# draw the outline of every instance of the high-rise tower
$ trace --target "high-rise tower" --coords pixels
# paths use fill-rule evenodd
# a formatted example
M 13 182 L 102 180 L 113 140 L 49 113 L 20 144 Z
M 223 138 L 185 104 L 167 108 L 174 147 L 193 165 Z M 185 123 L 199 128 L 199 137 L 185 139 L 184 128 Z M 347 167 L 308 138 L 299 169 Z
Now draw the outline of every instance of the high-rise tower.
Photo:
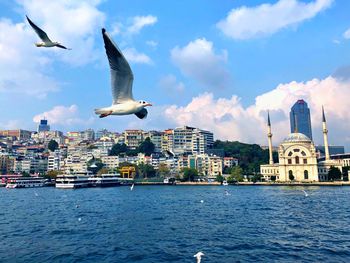
M 268 138 L 269 154 L 269 164 L 273 164 L 275 162 L 273 162 L 272 145 L 272 138 L 271 125 L 269 113 L 268 111 Z
M 310 111 L 307 104 L 304 100 L 300 99 L 295 103 L 291 109 L 290 114 L 290 123 L 291 133 L 295 132 L 297 129 L 297 132 L 301 133 L 307 136 L 312 140 L 311 120 L 310 115 Z
M 39 121 L 41 122 L 39 123 L 37 131 L 39 132 L 50 131 L 50 126 L 48 125 L 48 121 L 45 119 Z

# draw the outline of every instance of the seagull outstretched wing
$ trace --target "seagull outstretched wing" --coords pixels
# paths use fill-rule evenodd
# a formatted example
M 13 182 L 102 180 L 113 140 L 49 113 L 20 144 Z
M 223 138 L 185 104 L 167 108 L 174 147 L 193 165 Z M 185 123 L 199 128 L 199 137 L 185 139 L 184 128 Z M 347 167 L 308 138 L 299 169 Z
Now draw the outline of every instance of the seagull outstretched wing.
M 113 104 L 118 104 L 129 100 L 133 100 L 132 90 L 133 78 L 133 74 L 131 69 L 127 61 L 117 46 L 109 36 L 103 27 L 102 32 L 104 41 L 106 53 L 109 61 L 111 76 L 111 83 L 113 99 Z
M 48 43 L 52 42 L 49 38 L 45 32 L 32 22 L 28 17 L 27 15 L 26 17 L 27 19 L 32 28 L 34 29 L 37 34 L 43 42 Z

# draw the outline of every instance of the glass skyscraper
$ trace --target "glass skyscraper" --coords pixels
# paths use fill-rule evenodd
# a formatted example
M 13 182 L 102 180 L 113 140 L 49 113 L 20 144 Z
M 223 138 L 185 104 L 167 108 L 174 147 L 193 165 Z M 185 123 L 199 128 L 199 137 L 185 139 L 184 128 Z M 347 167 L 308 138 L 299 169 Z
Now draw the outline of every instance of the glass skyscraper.
M 307 104 L 304 100 L 300 99 L 295 103 L 291 109 L 290 114 L 290 122 L 291 132 L 298 132 L 303 134 L 307 136 L 312 140 L 311 120 L 310 115 L 310 111 Z

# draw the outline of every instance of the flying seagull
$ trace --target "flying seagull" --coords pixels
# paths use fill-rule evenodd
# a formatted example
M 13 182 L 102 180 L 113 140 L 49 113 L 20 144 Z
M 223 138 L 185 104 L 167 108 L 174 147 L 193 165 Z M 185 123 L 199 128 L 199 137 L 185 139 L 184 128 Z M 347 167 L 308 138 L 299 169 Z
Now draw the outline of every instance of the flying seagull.
M 205 253 L 199 252 L 193 256 L 197 258 L 197 263 L 201 263 L 201 257 L 205 255 L 203 254 Z
M 34 44 L 38 47 L 58 47 L 64 49 L 70 49 L 62 45 L 58 42 L 52 42 L 49 38 L 45 32 L 36 25 L 26 16 L 27 19 L 29 23 L 34 30 L 42 41 Z
M 111 106 L 97 109 L 95 109 L 95 113 L 99 115 L 100 119 L 106 117 L 110 115 L 124 115 L 135 114 L 138 118 L 142 119 L 146 118 L 148 113 L 145 107 L 147 106 L 151 106 L 153 105 L 143 100 L 139 101 L 134 100 L 132 93 L 133 75 L 132 71 L 127 61 L 121 51 L 109 36 L 103 27 L 102 32 L 106 53 L 109 61 L 111 78 L 111 85 L 113 98 L 113 102 Z
M 130 188 L 131 192 L 132 191 L 134 187 L 134 183 L 133 183 Z
M 305 197 L 308 197 L 308 193 L 304 190 L 302 190 L 304 193 Z

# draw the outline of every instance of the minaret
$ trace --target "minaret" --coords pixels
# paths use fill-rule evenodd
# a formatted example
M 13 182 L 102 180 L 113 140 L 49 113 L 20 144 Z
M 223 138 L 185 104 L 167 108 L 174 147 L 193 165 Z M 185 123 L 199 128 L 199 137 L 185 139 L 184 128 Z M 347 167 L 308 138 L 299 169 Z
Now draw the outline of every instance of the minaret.
M 273 160 L 272 147 L 272 139 L 271 126 L 269 112 L 268 113 L 268 138 L 269 154 L 269 163 L 270 165 L 274 164 Z
M 325 155 L 325 159 L 326 161 L 330 160 L 329 150 L 328 141 L 328 132 L 326 124 L 326 120 L 324 112 L 324 109 L 322 105 L 322 121 L 323 131 L 324 141 Z

